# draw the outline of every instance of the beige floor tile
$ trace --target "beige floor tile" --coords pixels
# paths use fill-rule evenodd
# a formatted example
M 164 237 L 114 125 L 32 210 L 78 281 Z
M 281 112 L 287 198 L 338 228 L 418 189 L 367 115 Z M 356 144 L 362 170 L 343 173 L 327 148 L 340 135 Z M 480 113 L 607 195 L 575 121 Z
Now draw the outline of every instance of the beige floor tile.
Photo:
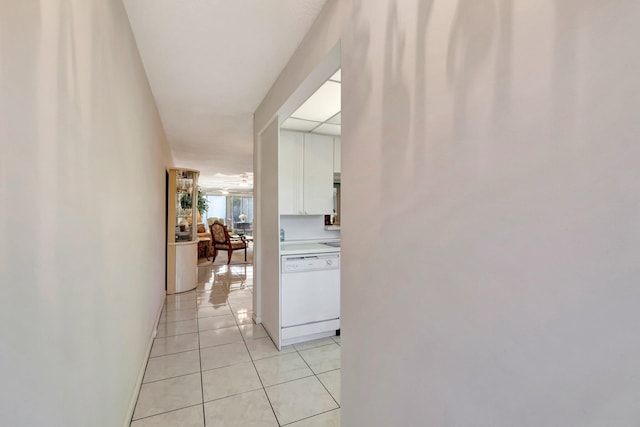
M 266 392 L 275 412 L 277 419 L 281 425 L 286 424 L 316 415 L 339 407 L 334 400 L 315 376 L 313 376 L 265 388 Z
M 234 325 L 234 327 L 203 331 L 199 332 L 200 340 L 200 348 L 212 347 L 215 346 L 243 341 L 242 336 L 238 327 Z
M 198 349 L 191 351 L 179 353 L 163 356 L 150 358 L 147 365 L 143 381 L 145 383 L 179 376 L 189 374 L 200 372 L 200 359 Z
M 196 288 L 196 293 L 199 290 L 204 289 L 206 285 L 210 285 L 213 279 L 213 275 L 211 269 L 206 267 L 206 265 L 202 266 L 200 264 L 207 261 L 199 260 L 199 265 L 197 275 L 198 286 Z
M 279 423 L 288 427 L 340 427 L 340 335 L 286 347 L 279 353 L 262 325 L 253 323 L 253 269 L 249 266 L 213 266 L 199 266 L 197 290 L 167 297 L 135 410 L 131 427 L 171 426 L 203 427 L 206 420 L 206 426 L 278 427 Z
M 246 339 L 254 339 L 263 338 L 268 336 L 263 326 L 261 325 L 252 324 L 248 325 L 240 325 L 240 329 L 242 336 Z
M 176 353 L 198 349 L 198 333 L 188 334 L 172 336 L 164 338 L 156 338 L 154 341 L 151 353 L 151 357 L 161 356 Z
M 313 372 L 309 368 L 303 359 L 299 356 L 297 352 L 293 352 L 255 361 L 255 366 L 262 381 L 265 387 L 313 375 Z
M 235 318 L 231 315 L 221 315 L 223 316 L 210 317 L 202 318 L 198 320 L 199 329 L 200 331 L 217 329 L 231 327 L 236 326 L 236 322 Z
M 279 426 L 263 390 L 258 390 L 206 403 L 204 406 L 205 410 L 205 416 L 208 427 L 229 427 L 234 426 L 241 427 L 277 427 Z
M 234 317 L 247 317 L 247 313 L 253 314 L 253 310 L 251 306 L 235 306 L 230 303 L 231 310 Z
M 228 305 L 224 304 L 219 305 L 213 305 L 204 307 L 200 306 L 198 309 L 198 318 L 214 317 L 224 315 L 231 315 L 232 312 Z
M 323 373 L 317 375 L 318 378 L 333 397 L 339 405 L 341 404 L 340 400 L 341 382 L 341 370 L 339 369 L 337 370 L 331 371 Z
M 265 337 L 267 338 L 262 338 L 250 340 L 247 340 L 246 343 L 250 353 L 253 360 L 256 360 L 291 352 L 296 350 L 291 346 L 282 347 L 284 348 L 279 352 L 269 337 Z
M 251 311 L 243 311 L 241 310 L 234 314 L 236 321 L 239 325 L 248 325 L 255 324 L 253 320 L 253 312 Z
M 224 292 L 214 292 L 210 293 L 204 294 L 203 293 L 202 298 L 200 298 L 197 303 L 198 307 L 207 307 L 223 305 L 227 304 L 228 300 L 227 299 L 227 294 Z
M 252 361 L 243 341 L 238 343 L 226 344 L 213 347 L 204 348 L 200 350 L 202 371 L 207 370 Z
M 168 306 L 174 304 L 179 304 L 191 302 L 195 302 L 196 298 L 196 295 L 194 291 L 182 294 L 175 294 L 166 296 L 166 305 Z
M 229 304 L 233 310 L 253 310 L 253 301 L 252 297 L 244 298 L 246 297 L 238 298 L 234 298 L 229 295 L 228 300 Z
M 213 285 L 206 289 L 201 290 L 197 291 L 197 302 L 200 303 L 208 301 L 211 295 L 218 295 L 223 294 L 228 296 L 230 290 L 225 286 Z
M 287 425 L 287 427 L 340 427 L 340 409 L 337 409 L 318 415 Z
M 204 427 L 203 405 L 202 404 L 191 407 L 177 410 L 158 415 L 145 418 L 132 422 L 130 426 L 133 427 L 173 427 L 177 426 L 186 427 Z
M 238 289 L 232 290 L 229 294 L 229 300 L 232 305 L 239 305 L 237 306 L 244 305 L 251 306 L 253 302 L 253 295 L 251 292 L 244 289 Z
M 194 306 L 193 308 L 177 310 L 168 309 L 160 316 L 160 321 L 169 321 L 167 322 L 175 321 L 179 321 L 193 319 L 197 318 L 197 310 Z
M 293 345 L 296 350 L 300 351 L 308 349 L 322 346 L 330 344 L 335 344 L 335 341 L 330 337 L 299 343 Z
M 188 320 L 173 322 L 164 321 L 159 323 L 157 329 L 157 337 L 159 338 L 198 332 L 197 326 L 198 327 L 196 318 Z
M 205 402 L 226 397 L 237 394 L 263 388 L 252 362 L 243 363 L 202 372 L 204 398 Z
M 192 309 L 196 308 L 196 304 L 194 298 L 190 298 L 185 300 L 167 300 L 163 309 L 165 311 L 170 311 L 183 310 Z
M 231 303 L 237 305 L 251 305 L 253 301 L 253 293 L 245 289 L 236 289 L 232 288 L 229 294 L 229 298 Z
M 144 384 L 142 385 L 134 413 L 133 420 L 191 406 L 202 403 L 202 398 L 201 377 L 199 373 Z
M 301 351 L 299 353 L 316 374 L 340 368 L 340 348 L 336 343 Z
M 197 299 L 198 297 L 199 299 L 202 294 L 207 293 L 211 291 L 213 287 L 213 283 L 211 281 L 210 276 L 208 276 L 206 281 L 204 281 L 200 284 L 198 285 L 196 289 L 195 288 Z

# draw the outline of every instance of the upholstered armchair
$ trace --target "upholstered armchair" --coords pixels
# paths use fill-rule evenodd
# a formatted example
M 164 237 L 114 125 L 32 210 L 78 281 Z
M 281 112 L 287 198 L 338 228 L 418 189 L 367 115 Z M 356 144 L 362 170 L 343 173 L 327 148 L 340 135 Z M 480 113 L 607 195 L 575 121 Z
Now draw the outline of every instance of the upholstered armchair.
M 244 249 L 244 260 L 247 261 L 247 243 L 244 237 L 238 238 L 231 238 L 226 226 L 215 220 L 210 226 L 210 232 L 212 237 L 213 257 L 213 262 L 214 262 L 219 251 L 226 251 L 228 254 L 228 260 L 227 264 L 229 264 L 232 256 L 233 251 L 237 250 Z
M 207 217 L 208 227 L 209 227 L 215 222 L 217 222 L 221 224 L 226 226 L 224 218 L 218 217 L 209 217 L 208 219 Z M 227 227 L 229 234 L 233 234 L 235 229 Z
M 211 237 L 209 233 L 208 227 L 204 224 L 201 216 L 199 212 L 197 211 L 196 210 L 197 222 L 197 236 L 199 239 L 202 238 L 209 238 Z M 187 222 L 191 225 L 191 217 L 187 218 Z

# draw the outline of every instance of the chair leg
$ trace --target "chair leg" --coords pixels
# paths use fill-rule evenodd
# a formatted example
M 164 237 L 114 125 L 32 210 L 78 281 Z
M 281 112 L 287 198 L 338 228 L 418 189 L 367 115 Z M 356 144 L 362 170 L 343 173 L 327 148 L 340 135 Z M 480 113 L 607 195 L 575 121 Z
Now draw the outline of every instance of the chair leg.
M 246 263 L 247 259 L 247 244 L 245 244 L 244 253 L 244 260 Z
M 229 250 L 228 253 L 228 260 L 227 264 L 231 264 L 230 263 L 233 251 L 231 250 Z
M 217 258 L 218 250 L 215 248 L 214 247 L 212 259 L 212 263 L 215 262 L 216 256 Z

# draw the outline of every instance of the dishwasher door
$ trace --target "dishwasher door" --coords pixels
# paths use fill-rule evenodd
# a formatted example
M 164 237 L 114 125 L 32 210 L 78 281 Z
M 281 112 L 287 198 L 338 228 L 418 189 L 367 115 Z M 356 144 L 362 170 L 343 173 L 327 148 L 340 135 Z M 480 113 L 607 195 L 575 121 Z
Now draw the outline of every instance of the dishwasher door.
M 339 319 L 340 315 L 340 253 L 330 253 L 326 254 L 282 257 L 282 291 L 281 295 L 282 311 L 282 318 L 281 327 L 285 328 Z

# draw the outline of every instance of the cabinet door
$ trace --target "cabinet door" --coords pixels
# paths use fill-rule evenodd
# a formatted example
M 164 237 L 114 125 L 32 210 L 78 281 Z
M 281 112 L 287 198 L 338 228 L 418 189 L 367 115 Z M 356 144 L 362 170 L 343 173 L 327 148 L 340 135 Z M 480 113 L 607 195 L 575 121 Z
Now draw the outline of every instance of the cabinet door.
M 333 160 L 334 168 L 334 173 L 340 173 L 341 171 L 341 137 L 336 136 L 335 138 L 334 136 L 334 156 Z
M 318 215 L 331 214 L 333 209 L 333 137 L 323 135 L 309 134 L 304 134 L 304 158 L 303 177 L 304 197 L 303 210 L 304 214 L 313 215 Z
M 302 133 L 294 132 L 281 131 L 279 139 L 278 161 L 279 193 L 279 211 L 281 215 L 298 215 L 303 213 L 302 198 L 303 187 L 302 183 L 303 175 L 302 169 L 303 165 L 303 144 L 304 138 Z

